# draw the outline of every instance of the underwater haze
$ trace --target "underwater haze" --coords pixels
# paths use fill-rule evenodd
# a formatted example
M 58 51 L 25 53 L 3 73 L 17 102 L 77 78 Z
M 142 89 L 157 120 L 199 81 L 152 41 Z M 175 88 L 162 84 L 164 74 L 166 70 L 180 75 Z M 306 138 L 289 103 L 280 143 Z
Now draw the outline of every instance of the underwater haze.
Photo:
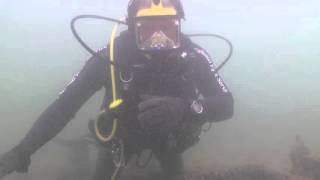
M 235 101 L 235 114 L 232 119 L 214 124 L 210 131 L 202 134 L 200 143 L 190 149 L 184 154 L 187 170 L 212 170 L 242 165 L 255 164 L 263 165 L 279 171 L 287 172 L 290 167 L 289 152 L 296 135 L 300 135 L 309 147 L 313 155 L 320 158 L 320 110 L 320 10 L 320 1 L 312 0 L 299 1 L 295 0 L 262 0 L 258 1 L 246 0 L 226 0 L 222 1 L 206 0 L 183 0 L 187 18 L 183 23 L 183 31 L 187 33 L 212 33 L 226 36 L 234 44 L 234 53 L 229 63 L 221 70 L 220 74 L 234 95 Z M 1 0 L 0 5 L 0 120 L 0 154 L 8 151 L 22 139 L 40 114 L 58 95 L 82 67 L 90 55 L 77 42 L 70 31 L 69 24 L 73 17 L 80 14 L 95 14 L 117 18 L 126 15 L 127 0 L 19 0 Z M 39 150 L 33 157 L 29 174 L 11 174 L 5 180 L 39 179 L 55 180 L 73 164 L 67 161 L 70 153 L 66 148 L 52 141 Z M 64 139 L 74 139 L 87 133 L 87 122 L 98 114 L 103 92 L 99 92 L 82 107 L 77 115 L 58 136 Z M 84 20 L 77 26 L 81 35 L 95 50 L 106 45 L 113 24 L 97 20 Z M 228 47 L 222 40 L 198 38 L 194 40 L 207 49 L 218 65 L 228 54 Z M 96 149 L 92 146 L 89 159 L 94 159 Z

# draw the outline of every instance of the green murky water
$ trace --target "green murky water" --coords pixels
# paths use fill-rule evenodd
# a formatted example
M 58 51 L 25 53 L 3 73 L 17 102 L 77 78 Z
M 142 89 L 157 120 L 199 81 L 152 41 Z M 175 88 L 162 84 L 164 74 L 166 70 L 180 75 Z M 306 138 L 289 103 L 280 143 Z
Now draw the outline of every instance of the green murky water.
M 192 0 L 184 2 L 187 18 L 183 26 L 185 32 L 215 33 L 225 35 L 234 43 L 235 51 L 231 61 L 220 73 L 235 96 L 236 109 L 234 119 L 217 124 L 213 130 L 203 135 L 201 143 L 186 153 L 188 167 L 196 167 L 245 164 L 249 162 L 263 163 L 271 167 L 287 168 L 289 147 L 296 134 L 300 134 L 311 148 L 312 152 L 320 157 L 320 145 L 318 141 L 319 134 L 320 84 L 318 79 L 320 75 L 320 13 L 318 9 L 320 3 L 314 0 L 300 1 L 259 1 L 255 2 L 246 0 L 217 2 L 208 0 Z M 69 22 L 73 16 L 80 14 L 97 14 L 114 17 L 124 16 L 127 0 L 114 1 L 100 0 L 93 1 L 81 0 L 77 1 L 47 0 L 12 1 L 4 0 L 0 3 L 0 115 L 0 152 L 6 152 L 21 139 L 39 115 L 57 96 L 90 56 L 80 46 L 72 36 L 69 26 Z M 59 167 L 67 163 L 63 158 L 67 153 L 61 148 L 49 143 L 35 155 L 29 176 L 33 179 L 54 179 Z M 101 99 L 101 93 L 99 93 L 84 106 L 73 121 L 66 128 L 61 135 L 71 138 L 85 132 L 87 119 L 94 117 Z M 97 21 L 91 21 L 79 24 L 83 36 L 95 49 L 105 45 L 112 25 Z M 220 40 L 202 40 L 198 42 L 208 49 L 218 63 L 226 54 L 226 46 Z M 27 176 L 11 175 L 7 179 L 25 179 Z M 53 148 L 56 152 L 53 159 L 48 156 Z

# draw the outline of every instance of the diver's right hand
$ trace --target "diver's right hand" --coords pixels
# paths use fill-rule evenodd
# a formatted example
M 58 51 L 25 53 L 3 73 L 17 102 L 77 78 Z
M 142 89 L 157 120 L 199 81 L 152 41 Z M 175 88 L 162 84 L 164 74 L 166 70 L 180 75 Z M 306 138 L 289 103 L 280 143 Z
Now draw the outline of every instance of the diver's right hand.
M 19 148 L 15 148 L 8 152 L 7 152 L 0 156 L 0 178 L 1 178 L 15 171 L 21 173 L 26 173 L 30 164 L 30 156 L 26 156 Z

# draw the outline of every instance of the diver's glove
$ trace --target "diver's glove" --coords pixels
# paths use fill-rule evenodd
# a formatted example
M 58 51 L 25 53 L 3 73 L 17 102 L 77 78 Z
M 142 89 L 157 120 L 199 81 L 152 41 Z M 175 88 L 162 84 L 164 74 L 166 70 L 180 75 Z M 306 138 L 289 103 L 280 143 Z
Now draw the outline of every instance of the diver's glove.
M 152 96 L 146 95 L 142 96 L 142 100 L 138 106 L 139 110 L 138 119 L 143 130 L 149 133 L 168 133 L 174 128 L 181 122 L 185 115 L 190 109 L 190 103 L 186 100 L 178 97 L 158 96 Z
M 29 156 L 22 152 L 23 151 L 19 148 L 17 147 L 11 150 L 12 151 L 7 152 L 0 156 L 0 178 L 5 176 L 15 171 L 21 173 L 26 173 L 30 164 L 30 156 Z

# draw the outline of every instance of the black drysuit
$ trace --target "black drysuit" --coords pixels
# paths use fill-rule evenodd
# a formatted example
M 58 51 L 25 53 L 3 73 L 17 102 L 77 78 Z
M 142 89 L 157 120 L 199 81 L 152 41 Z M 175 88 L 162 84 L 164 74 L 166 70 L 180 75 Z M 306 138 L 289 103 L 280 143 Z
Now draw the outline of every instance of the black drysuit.
M 138 105 L 141 95 L 149 95 L 179 97 L 187 99 L 200 99 L 204 107 L 204 112 L 200 115 L 188 116 L 188 118 L 192 117 L 194 121 L 215 122 L 231 118 L 233 114 L 233 99 L 232 95 L 218 74 L 214 72 L 215 67 L 207 53 L 184 35 L 182 39 L 182 46 L 167 56 L 159 55 L 149 56 L 137 50 L 133 39 L 128 32 L 122 32 L 115 42 L 116 75 L 120 94 L 129 110 L 125 114 L 123 119 L 135 117 L 132 113 L 136 113 L 134 106 Z M 96 92 L 104 87 L 106 90 L 104 105 L 108 105 L 111 100 L 111 84 L 108 70 L 109 64 L 108 47 L 98 51 L 99 56 L 94 56 L 88 60 L 80 72 L 74 77 L 72 81 L 59 96 L 40 116 L 26 136 L 17 147 L 27 156 L 31 155 L 38 149 L 61 131 L 65 125 L 69 122 L 84 103 Z M 176 158 L 170 157 L 170 153 L 162 153 L 166 150 L 160 148 L 157 156 L 164 163 L 163 167 L 168 167 L 172 163 L 167 160 Z M 132 129 L 138 130 L 138 125 L 133 125 L 134 128 L 127 129 L 135 133 Z M 158 147 L 163 147 L 160 141 Z M 137 138 L 135 143 L 139 143 Z M 154 142 L 158 142 L 153 140 L 148 140 Z

